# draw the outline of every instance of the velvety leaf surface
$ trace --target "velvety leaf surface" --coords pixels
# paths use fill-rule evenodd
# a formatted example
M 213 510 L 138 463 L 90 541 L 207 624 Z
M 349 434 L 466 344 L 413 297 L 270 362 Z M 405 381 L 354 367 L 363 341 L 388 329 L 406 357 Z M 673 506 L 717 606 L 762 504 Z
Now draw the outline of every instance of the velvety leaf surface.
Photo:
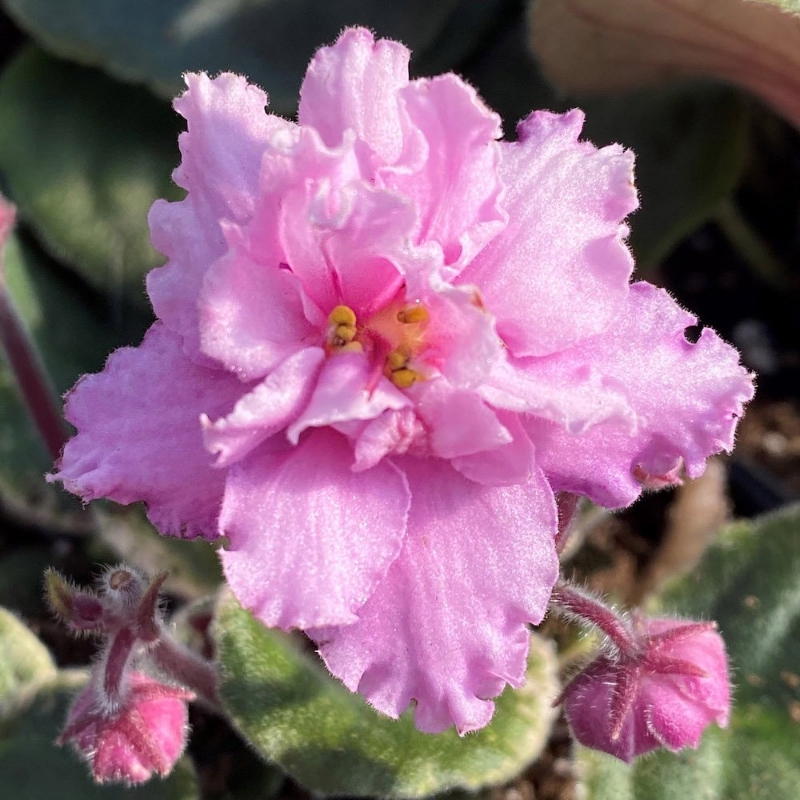
M 146 214 L 157 197 L 177 198 L 180 192 L 171 182 L 170 173 L 179 161 L 177 136 L 181 123 L 168 106 L 141 89 L 119 84 L 98 71 L 57 60 L 31 46 L 23 50 L 0 77 L 0 169 L 23 219 L 29 222 L 47 249 L 56 257 L 70 264 L 92 285 L 116 298 L 124 294 L 145 308 L 144 273 L 164 260 L 151 246 Z
M 35 344 L 53 386 L 56 397 L 69 389 L 82 373 L 100 370 L 109 351 L 122 342 L 129 329 L 112 324 L 113 311 L 87 296 L 54 264 L 41 256 L 17 236 L 11 236 L 4 257 L 6 286 L 18 314 Z M 80 513 L 80 504 L 57 487 L 45 483 L 43 476 L 52 467 L 52 463 L 24 407 L 4 353 L 0 349 L 0 499 L 9 510 L 31 522 L 72 529 L 86 526 L 86 521 Z
M 795 800 L 800 782 L 800 752 L 797 722 L 800 712 L 800 506 L 794 505 L 756 520 L 736 523 L 724 529 L 697 569 L 668 589 L 658 601 L 664 611 L 717 620 L 728 649 L 735 683 L 734 712 L 728 729 L 709 728 L 698 751 L 684 751 L 677 755 L 665 751 L 637 761 L 631 768 L 605 755 L 581 749 L 580 758 L 588 800 L 684 800 L 690 797 L 732 800 Z
M 508 690 L 498 699 L 496 717 L 486 729 L 460 739 L 453 729 L 434 737 L 417 732 L 408 712 L 398 722 L 380 716 L 357 695 L 352 694 L 326 673 L 314 655 L 303 651 L 301 640 L 265 628 L 228 596 L 223 597 L 218 607 L 213 632 L 224 675 L 221 688 L 224 705 L 239 730 L 261 755 L 276 763 L 309 789 L 329 794 L 419 797 L 453 788 L 475 789 L 509 780 L 535 759 L 545 742 L 554 716 L 550 704 L 558 690 L 554 657 L 550 645 L 534 635 L 526 685 L 519 691 Z
M 6 609 L 0 607 L 0 716 L 10 700 L 13 694 L 29 685 L 53 678 L 57 671 L 48 650 L 22 621 Z
M 371 0 L 309 0 L 303 3 L 292 0 L 252 0 L 248 2 L 213 3 L 206 0 L 150 0 L 132 5 L 122 0 L 86 4 L 83 0 L 4 0 L 5 9 L 46 48 L 61 56 L 105 68 L 109 73 L 130 81 L 144 83 L 167 98 L 181 90 L 181 74 L 186 71 L 232 71 L 243 74 L 269 92 L 273 109 L 280 113 L 293 113 L 302 76 L 315 48 L 334 40 L 344 26 L 359 24 L 372 28 L 378 35 L 401 40 L 420 57 L 431 54 L 426 66 L 437 71 L 451 67 L 456 60 L 468 53 L 489 22 L 500 0 L 397 0 L 391 3 L 376 3 Z
M 717 0 L 711 3 L 692 0 L 580 0 L 536 0 L 530 18 L 532 45 L 550 80 L 564 91 L 601 91 L 625 89 L 672 80 L 678 77 L 709 76 L 735 83 L 759 95 L 795 124 L 800 124 L 800 95 L 796 87 L 796 76 L 800 67 L 800 4 L 795 0 Z
M 56 747 L 53 743 L 61 730 L 71 698 L 85 684 L 86 674 L 78 671 L 62 671 L 57 677 L 40 688 L 38 692 L 27 697 L 25 703 L 15 708 L 13 714 L 0 715 L 0 797 L 18 800 L 42 800 L 48 798 L 73 800 L 199 800 L 199 793 L 194 772 L 187 759 L 180 760 L 173 773 L 165 780 L 154 779 L 136 790 L 120 786 L 98 786 L 92 782 L 87 768 L 70 749 Z
M 683 237 L 716 214 L 720 204 L 738 184 L 747 157 L 748 109 L 742 97 L 736 91 L 701 83 L 590 97 L 585 94 L 555 92 L 547 83 L 528 48 L 522 26 L 508 30 L 467 69 L 466 77 L 476 85 L 489 104 L 504 116 L 507 137 L 513 134 L 513 123 L 537 107 L 561 111 L 580 106 L 587 113 L 583 137 L 600 146 L 616 142 L 634 151 L 636 182 L 642 204 L 631 218 L 631 242 L 640 276 L 644 277 Z

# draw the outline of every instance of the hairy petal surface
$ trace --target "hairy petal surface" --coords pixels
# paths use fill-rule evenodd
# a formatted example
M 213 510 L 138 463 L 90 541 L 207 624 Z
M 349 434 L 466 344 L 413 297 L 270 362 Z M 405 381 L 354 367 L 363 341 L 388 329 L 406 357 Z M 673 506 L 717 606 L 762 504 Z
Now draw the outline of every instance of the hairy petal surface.
M 288 357 L 263 381 L 238 401 L 230 414 L 213 422 L 205 414 L 201 418 L 204 442 L 207 449 L 216 456 L 215 466 L 227 467 L 244 457 L 262 442 L 276 434 L 300 414 L 310 399 L 318 375 L 324 359 L 324 351 L 320 348 L 306 348 Z
M 198 302 L 201 345 L 204 352 L 244 379 L 248 380 L 263 377 L 287 356 L 305 347 L 307 343 L 319 343 L 321 334 L 307 319 L 304 311 L 303 290 L 297 277 L 288 270 L 255 262 L 244 250 L 235 247 L 217 261 L 206 273 Z
M 347 29 L 333 46 L 320 48 L 311 61 L 300 91 L 299 123 L 316 128 L 329 147 L 341 145 L 346 130 L 351 130 L 385 163 L 395 163 L 403 151 L 404 139 L 402 112 L 398 104 L 397 91 L 408 84 L 408 65 L 410 53 L 402 44 L 384 39 L 376 42 L 368 29 Z
M 111 355 L 102 373 L 84 376 L 68 395 L 64 415 L 79 430 L 65 448 L 54 478 L 63 481 L 66 488 L 86 500 L 106 497 L 123 504 L 145 501 L 148 517 L 162 534 L 214 537 L 226 474 L 212 467 L 212 456 L 204 449 L 199 419 L 204 412 L 214 417 L 227 415 L 246 386 L 226 372 L 198 367 L 183 354 L 180 337 L 156 321 L 138 348 L 122 348 Z
M 576 437 L 556 424 L 529 417 L 526 427 L 536 448 L 537 460 L 556 490 L 585 494 L 598 503 L 610 508 L 630 505 L 641 492 L 641 476 L 668 474 L 682 463 L 690 478 L 702 474 L 708 456 L 732 448 L 735 428 L 745 402 L 753 396 L 752 378 L 739 364 L 738 353 L 706 327 L 695 344 L 685 339 L 685 330 L 697 321 L 664 291 L 645 283 L 634 284 L 621 314 L 604 334 L 588 340 L 559 356 L 567 362 L 592 365 L 606 378 L 624 388 L 625 395 L 637 418 L 637 431 L 632 435 L 629 428 L 611 420 L 598 424 Z
M 519 142 L 502 144 L 499 174 L 507 189 L 503 204 L 510 218 L 507 226 L 460 275 L 460 282 L 478 285 L 486 303 L 498 319 L 498 330 L 515 356 L 546 355 L 560 350 L 603 330 L 619 312 L 627 294 L 633 261 L 623 239 L 628 230 L 620 222 L 639 205 L 633 183 L 633 155 L 615 144 L 598 150 L 588 142 L 578 142 L 584 115 L 576 109 L 564 115 L 536 111 L 519 125 Z
M 351 353 L 340 353 L 328 359 L 323 366 L 313 394 L 306 408 L 287 429 L 287 438 L 296 445 L 301 433 L 310 427 L 321 427 L 354 421 L 374 419 L 388 409 L 398 410 L 410 405 L 409 399 L 380 374 L 373 382 L 373 371 L 368 360 L 363 354 Z
M 519 686 L 523 679 L 528 645 L 527 623 L 541 621 L 558 569 L 553 539 L 557 525 L 554 498 L 542 474 L 535 472 L 527 484 L 500 488 L 479 486 L 443 464 L 406 457 L 397 461 L 407 473 L 413 496 L 406 542 L 402 552 L 351 625 L 312 631 L 326 664 L 349 688 L 362 692 L 377 709 L 395 718 L 416 699 L 416 724 L 422 731 L 440 732 L 454 723 L 461 734 L 483 727 L 492 716 L 495 698 L 507 683 Z
M 500 151 L 497 140 L 502 134 L 499 116 L 486 107 L 473 88 L 452 73 L 429 79 L 415 80 L 400 92 L 410 123 L 423 135 L 427 151 L 423 166 L 415 170 L 385 170 L 381 175 L 385 184 L 415 201 L 420 215 L 416 232 L 416 241 L 434 240 L 441 244 L 449 278 L 456 275 L 505 224 L 506 218 L 497 201 L 502 187 L 497 171 Z
M 189 191 L 188 197 L 178 203 L 156 202 L 150 212 L 149 219 L 154 247 L 170 259 L 165 266 L 151 271 L 147 278 L 147 288 L 157 316 L 169 327 L 183 337 L 187 354 L 201 363 L 197 327 L 197 299 L 205 272 L 227 249 L 223 228 L 225 224 L 245 225 L 252 216 L 257 196 L 259 166 L 268 140 L 276 131 L 294 127 L 290 122 L 265 113 L 266 94 L 240 76 L 224 73 L 212 80 L 206 74 L 187 74 L 186 79 L 188 90 L 175 101 L 175 109 L 187 120 L 188 130 L 180 135 L 179 142 L 183 161 L 172 175 L 176 183 Z
M 307 435 L 298 446 L 273 450 L 261 448 L 231 468 L 220 517 L 220 531 L 230 539 L 221 556 L 226 578 L 239 601 L 267 625 L 287 629 L 352 623 L 357 620 L 356 611 L 366 601 L 399 553 L 405 534 L 410 495 L 404 474 L 387 461 L 358 474 L 348 469 L 353 452 L 344 436 L 324 429 Z

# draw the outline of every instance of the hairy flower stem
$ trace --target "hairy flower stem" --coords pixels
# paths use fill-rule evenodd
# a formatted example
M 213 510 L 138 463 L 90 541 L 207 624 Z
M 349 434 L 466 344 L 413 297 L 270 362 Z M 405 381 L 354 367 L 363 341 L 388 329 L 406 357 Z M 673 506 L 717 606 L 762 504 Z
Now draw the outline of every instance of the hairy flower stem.
M 6 288 L 2 265 L 0 265 L 0 341 L 5 352 L 28 411 L 49 453 L 54 460 L 58 458 L 68 436 L 55 394 L 46 376 L 45 370 L 24 326 L 12 304 Z
M 637 639 L 627 620 L 589 593 L 561 580 L 554 587 L 551 597 L 551 603 L 557 611 L 569 617 L 596 627 L 605 634 L 622 656 L 634 657 L 638 651 Z
M 137 640 L 135 635 L 130 628 L 125 627 L 118 631 L 111 643 L 106 656 L 103 678 L 103 695 L 110 710 L 118 708 L 123 699 L 127 687 L 125 682 L 126 668 Z
M 219 710 L 220 702 L 217 687 L 218 679 L 216 671 L 211 663 L 170 638 L 167 634 L 163 634 L 149 652 L 151 659 L 160 670 L 194 692 L 201 699 L 215 710 Z

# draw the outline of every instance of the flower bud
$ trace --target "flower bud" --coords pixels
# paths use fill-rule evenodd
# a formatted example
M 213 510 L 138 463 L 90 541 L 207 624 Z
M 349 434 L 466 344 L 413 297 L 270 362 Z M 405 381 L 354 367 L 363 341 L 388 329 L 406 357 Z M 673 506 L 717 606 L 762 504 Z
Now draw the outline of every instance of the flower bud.
M 88 761 L 97 783 L 119 782 L 131 785 L 145 782 L 155 773 L 164 776 L 170 772 L 185 748 L 187 736 L 187 701 L 194 700 L 194 694 L 186 689 L 167 685 L 143 673 L 133 672 L 127 683 L 127 692 L 119 706 L 111 712 L 106 708 L 102 694 L 93 681 L 78 695 L 69 712 L 65 728 L 57 742 L 61 745 L 70 742 L 78 753 Z
M 560 698 L 576 739 L 585 746 L 608 753 L 628 763 L 635 757 L 660 747 L 676 751 L 686 747 L 697 747 L 704 730 L 713 720 L 723 727 L 727 725 L 730 707 L 730 689 L 724 644 L 713 623 L 695 623 L 672 619 L 637 618 L 634 625 L 635 648 L 627 651 L 603 652 L 569 683 Z

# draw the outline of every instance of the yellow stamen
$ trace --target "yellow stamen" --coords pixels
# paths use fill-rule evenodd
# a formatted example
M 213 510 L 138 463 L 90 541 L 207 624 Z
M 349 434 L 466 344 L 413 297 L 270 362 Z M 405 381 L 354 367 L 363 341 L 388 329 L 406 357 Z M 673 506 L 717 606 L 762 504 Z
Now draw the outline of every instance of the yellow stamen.
M 363 346 L 360 342 L 356 341 L 351 341 L 338 348 L 338 352 L 350 352 L 359 353 L 363 352 Z
M 340 326 L 346 326 L 351 328 L 355 327 L 357 319 L 355 313 L 349 306 L 343 305 L 338 305 L 329 314 L 328 320 L 331 325 Z
M 342 324 L 338 324 L 333 334 L 334 340 L 338 340 L 343 344 L 351 342 L 356 337 L 356 328 L 353 326 Z
M 412 386 L 417 380 L 421 380 L 421 375 L 412 369 L 403 368 L 392 372 L 390 379 L 393 384 L 399 388 L 406 389 Z
M 425 307 L 419 305 L 415 305 L 404 308 L 397 312 L 397 320 L 404 324 L 415 324 L 428 322 L 429 318 L 429 313 Z
M 408 364 L 409 358 L 407 353 L 400 349 L 396 349 L 388 354 L 386 362 L 388 369 L 392 372 L 402 369 Z

